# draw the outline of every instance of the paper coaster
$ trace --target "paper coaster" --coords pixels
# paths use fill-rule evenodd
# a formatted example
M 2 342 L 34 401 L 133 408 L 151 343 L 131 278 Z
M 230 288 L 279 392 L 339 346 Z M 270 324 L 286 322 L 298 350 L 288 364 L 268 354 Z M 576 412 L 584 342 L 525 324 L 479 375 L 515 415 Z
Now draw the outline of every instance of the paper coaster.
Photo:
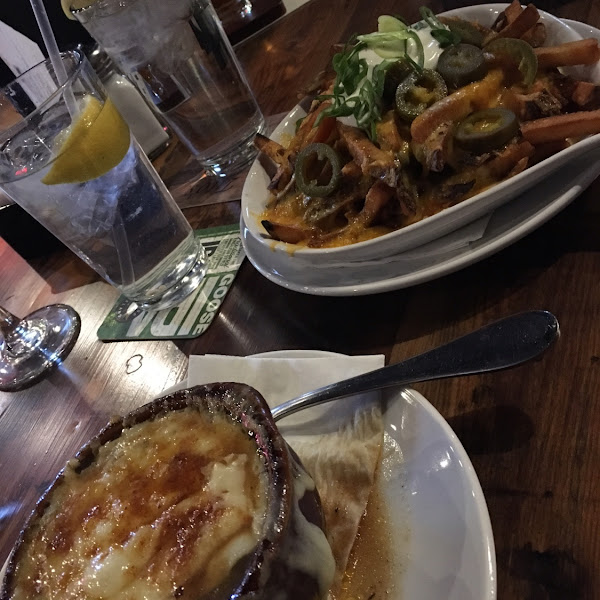
M 97 331 L 98 339 L 105 341 L 172 339 L 188 339 L 198 337 L 207 329 L 218 311 L 234 280 L 238 270 L 245 256 L 242 246 L 239 225 L 232 225 L 196 231 L 195 235 L 201 240 L 207 255 L 207 273 L 198 288 L 178 306 L 156 312 L 140 310 L 124 296 L 120 297 Z

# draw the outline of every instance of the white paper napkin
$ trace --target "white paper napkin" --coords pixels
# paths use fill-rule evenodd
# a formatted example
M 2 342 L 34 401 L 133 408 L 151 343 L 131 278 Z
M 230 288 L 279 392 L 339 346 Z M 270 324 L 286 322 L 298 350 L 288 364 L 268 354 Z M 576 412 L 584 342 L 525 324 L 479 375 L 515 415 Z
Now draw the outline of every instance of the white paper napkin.
M 308 351 L 279 352 L 277 357 L 241 357 L 217 355 L 191 355 L 189 361 L 188 386 L 216 382 L 231 381 L 248 384 L 258 390 L 270 406 L 274 407 L 307 391 L 379 368 L 383 366 L 386 358 L 382 355 L 350 356 L 332 354 L 315 357 L 316 352 Z M 343 422 L 351 418 L 356 408 L 378 398 L 377 393 L 367 393 L 309 409 L 283 419 L 278 425 L 284 437 L 290 434 L 319 434 L 337 430 Z
M 38 45 L 30 39 L 0 20 L 0 57 L 16 77 L 45 59 Z M 48 72 L 44 75 L 40 74 L 38 79 L 21 82 L 22 86 L 32 101 L 38 106 L 57 88 Z

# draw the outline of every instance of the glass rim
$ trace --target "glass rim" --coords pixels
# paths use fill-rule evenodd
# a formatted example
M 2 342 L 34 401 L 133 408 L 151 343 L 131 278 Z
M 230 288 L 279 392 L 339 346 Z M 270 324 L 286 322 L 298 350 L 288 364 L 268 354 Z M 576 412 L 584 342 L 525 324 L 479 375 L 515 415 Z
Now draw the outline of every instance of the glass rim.
M 100 18 L 114 15 L 124 9 L 129 5 L 136 3 L 139 0 L 89 0 L 89 4 L 86 5 L 79 8 L 73 8 L 69 5 L 69 11 L 74 18 L 83 24 L 87 22 L 95 16 Z M 86 19 L 83 22 L 81 18 Z
M 23 120 L 0 130 L 0 134 L 11 130 L 15 127 L 18 127 L 20 123 L 27 122 L 44 110 L 48 104 L 52 102 L 66 90 L 67 86 L 71 85 L 80 73 L 83 67 L 85 57 L 82 51 L 75 49 L 59 53 L 64 65 L 64 57 L 74 57 L 75 63 L 72 72 L 68 74 L 66 81 L 55 89 L 45 100 L 30 113 L 25 116 L 21 115 Z M 52 72 L 56 75 L 52 62 L 50 58 L 46 58 L 23 72 L 16 77 L 6 85 L 0 87 L 0 93 L 4 94 L 8 99 L 11 95 L 6 93 L 6 90 L 18 83 L 27 75 L 44 65 L 48 64 L 52 66 Z

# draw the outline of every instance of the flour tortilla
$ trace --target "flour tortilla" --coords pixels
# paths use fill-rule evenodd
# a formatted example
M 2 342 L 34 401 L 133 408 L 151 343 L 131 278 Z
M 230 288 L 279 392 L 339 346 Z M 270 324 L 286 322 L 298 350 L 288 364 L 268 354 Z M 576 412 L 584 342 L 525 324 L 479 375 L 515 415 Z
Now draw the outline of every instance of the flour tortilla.
M 338 597 L 351 550 L 355 541 L 360 521 L 366 509 L 369 496 L 374 485 L 377 466 L 380 458 L 383 436 L 383 420 L 380 406 L 370 406 L 365 409 L 359 409 L 348 423 L 337 431 L 318 435 L 287 435 L 286 439 L 299 456 L 306 469 L 312 475 L 321 498 L 325 520 L 327 537 L 332 549 L 336 565 L 336 572 L 329 596 L 329 600 Z

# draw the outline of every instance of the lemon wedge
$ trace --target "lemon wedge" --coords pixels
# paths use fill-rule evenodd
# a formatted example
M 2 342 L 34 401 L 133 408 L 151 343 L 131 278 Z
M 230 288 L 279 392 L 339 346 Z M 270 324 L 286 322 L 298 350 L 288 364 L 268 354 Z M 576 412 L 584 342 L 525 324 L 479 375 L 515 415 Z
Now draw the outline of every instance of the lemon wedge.
M 60 147 L 51 168 L 41 181 L 45 184 L 52 185 L 70 183 L 81 183 L 101 176 L 119 164 L 127 152 L 130 144 L 130 135 L 129 128 L 109 98 L 103 104 L 93 96 L 88 96 L 84 109 L 69 130 L 65 130 L 65 138 Z
M 87 8 L 96 2 L 98 0 L 61 0 L 61 6 L 65 15 L 72 20 L 76 20 L 71 11 L 74 10 L 78 10 L 83 8 Z

